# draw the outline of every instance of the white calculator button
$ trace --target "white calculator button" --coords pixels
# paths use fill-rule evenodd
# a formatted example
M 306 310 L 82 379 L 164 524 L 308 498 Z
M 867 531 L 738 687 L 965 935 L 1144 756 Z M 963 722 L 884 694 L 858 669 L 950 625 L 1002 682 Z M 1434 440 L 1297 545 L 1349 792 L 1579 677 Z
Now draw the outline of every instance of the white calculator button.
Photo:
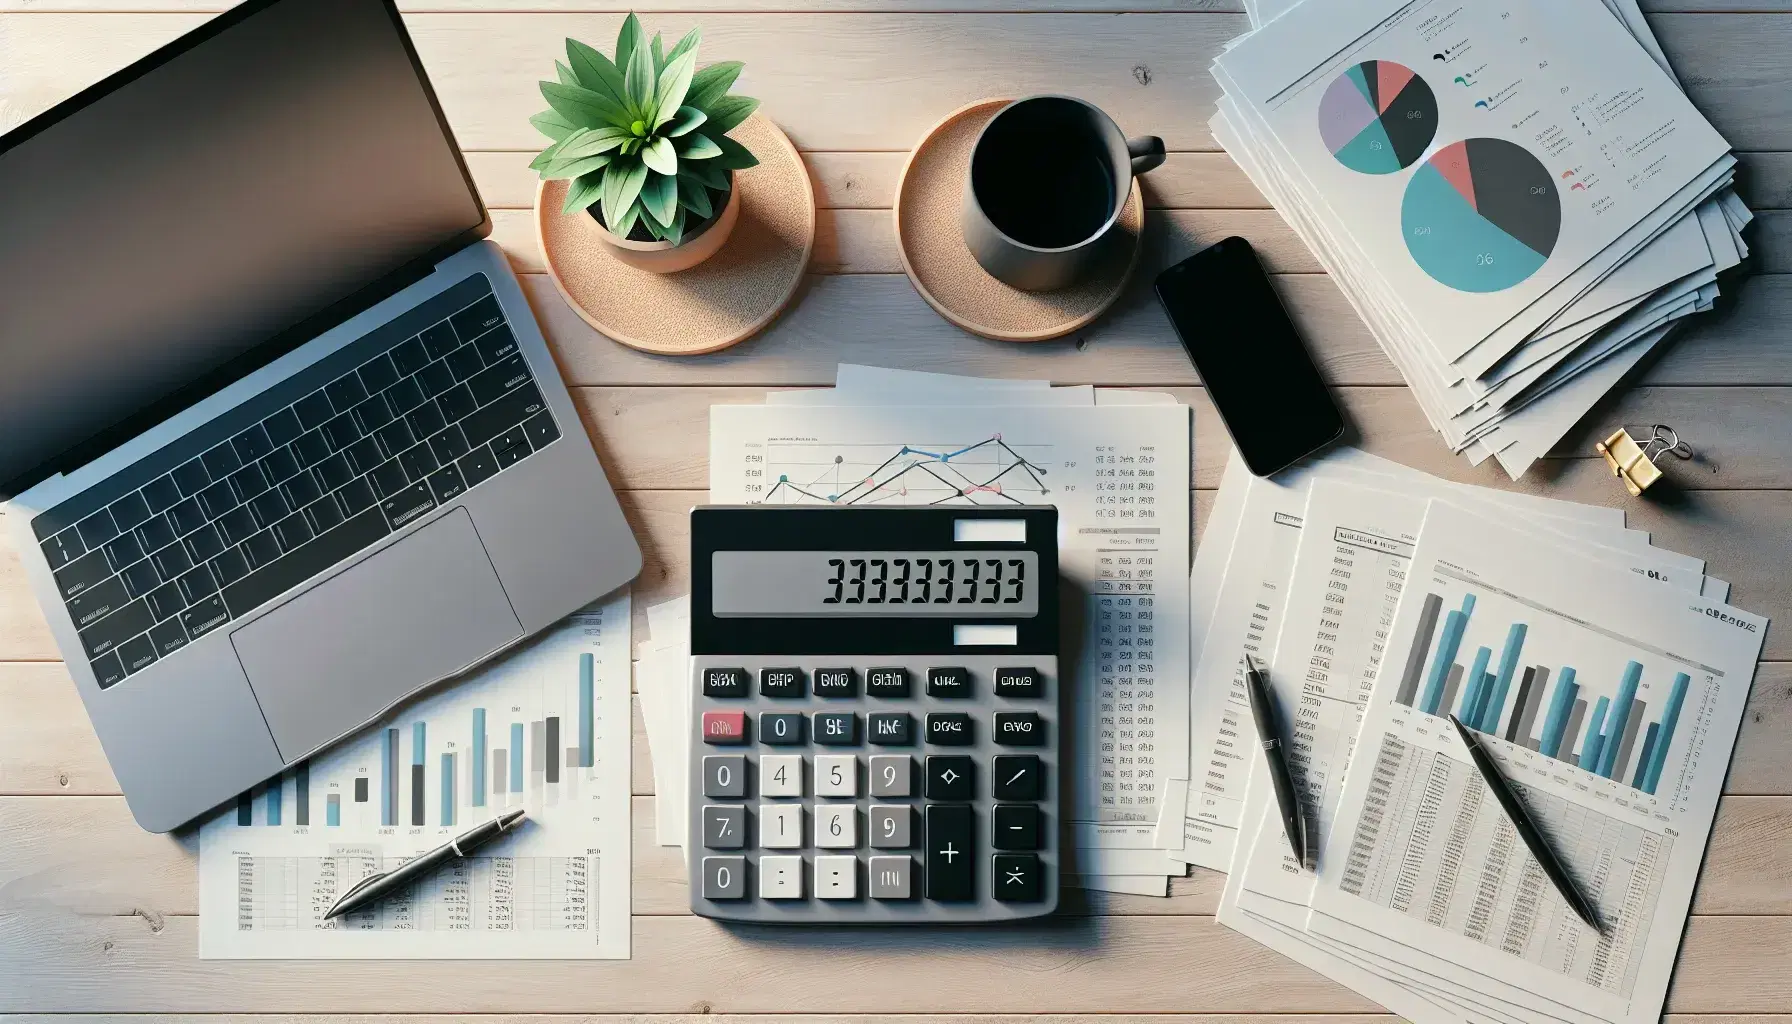
M 803 858 L 799 856 L 761 856 L 758 861 L 759 897 L 765 899 L 801 899 L 803 895 Z
M 798 804 L 759 804 L 760 847 L 768 849 L 800 849 L 803 845 L 803 807 Z
M 856 858 L 851 856 L 827 855 L 815 857 L 815 895 L 821 899 L 856 899 Z
M 815 795 L 823 797 L 853 797 L 857 795 L 856 757 L 852 755 L 819 755 L 814 758 L 815 782 Z
M 758 760 L 760 792 L 763 797 L 803 797 L 803 758 L 799 755 L 762 755 Z
M 856 847 L 856 806 L 849 804 L 841 805 L 819 804 L 815 808 L 815 846 L 824 849 L 852 849 Z

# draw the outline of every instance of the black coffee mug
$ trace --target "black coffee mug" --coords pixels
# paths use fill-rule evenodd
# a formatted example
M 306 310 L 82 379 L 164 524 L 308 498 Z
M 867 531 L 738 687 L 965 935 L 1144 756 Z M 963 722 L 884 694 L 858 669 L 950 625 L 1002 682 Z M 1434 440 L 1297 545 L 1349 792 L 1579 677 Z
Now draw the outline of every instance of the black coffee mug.
M 1083 100 L 1055 94 L 1022 98 L 1005 106 L 985 125 L 973 149 L 961 215 L 963 237 L 980 265 L 991 275 L 1015 288 L 1030 291 L 1052 290 L 1072 285 L 1102 260 L 1117 234 L 1116 225 L 1135 177 L 1162 164 L 1166 152 L 1162 140 L 1151 135 L 1128 140 L 1108 114 Z

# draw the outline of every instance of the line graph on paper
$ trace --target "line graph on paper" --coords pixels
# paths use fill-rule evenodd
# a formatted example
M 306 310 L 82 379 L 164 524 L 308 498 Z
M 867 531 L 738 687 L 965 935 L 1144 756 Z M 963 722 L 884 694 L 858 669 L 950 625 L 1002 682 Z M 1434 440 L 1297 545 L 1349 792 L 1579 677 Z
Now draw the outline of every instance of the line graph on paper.
M 759 503 L 858 505 L 889 504 L 1039 504 L 1052 502 L 1053 446 L 1012 443 L 998 433 L 975 441 L 951 443 L 833 443 L 798 441 L 766 443 L 763 456 L 749 455 L 747 460 L 763 459 L 763 466 L 747 466 L 747 477 L 763 479 L 764 494 Z

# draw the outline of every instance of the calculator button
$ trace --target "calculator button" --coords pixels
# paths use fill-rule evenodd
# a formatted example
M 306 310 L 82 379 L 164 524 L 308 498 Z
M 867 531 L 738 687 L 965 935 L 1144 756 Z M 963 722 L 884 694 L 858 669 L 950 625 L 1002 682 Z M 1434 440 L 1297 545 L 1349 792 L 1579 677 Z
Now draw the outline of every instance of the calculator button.
M 911 846 L 912 811 L 908 805 L 871 805 L 868 811 L 870 824 L 870 847 L 883 849 L 905 849 Z
M 1034 902 L 1041 898 L 1042 869 L 1038 856 L 1030 853 L 1006 853 L 993 855 L 992 884 L 993 894 L 996 899 L 1006 902 Z
M 711 856 L 702 859 L 702 894 L 704 898 L 714 900 L 745 898 L 746 859 L 740 856 Z
M 814 694 L 818 697 L 854 697 L 857 692 L 857 672 L 850 668 L 816 669 L 814 676 Z
M 913 860 L 906 855 L 896 856 L 874 856 L 869 859 L 869 894 L 871 898 L 881 900 L 902 900 L 912 898 Z
M 802 847 L 803 806 L 799 804 L 760 804 L 758 810 L 760 840 L 758 846 L 768 849 L 798 849 Z
M 927 692 L 929 696 L 948 698 L 968 698 L 972 696 L 972 678 L 969 671 L 962 667 L 929 668 Z
M 972 757 L 960 755 L 929 755 L 926 759 L 926 798 L 932 800 L 969 800 L 974 798 L 974 763 Z
M 857 860 L 854 856 L 826 855 L 816 857 L 814 863 L 816 898 L 828 900 L 848 900 L 857 898 Z
M 796 755 L 762 755 L 758 761 L 759 787 L 761 797 L 803 797 L 803 757 Z
M 910 678 L 907 669 L 898 667 L 869 669 L 866 678 L 866 690 L 868 696 L 887 698 L 905 698 L 910 696 Z
M 849 755 L 821 755 L 814 758 L 815 781 L 813 786 L 817 797 L 857 797 L 856 757 Z
M 705 711 L 702 715 L 702 727 L 704 742 L 714 744 L 737 744 L 746 742 L 745 713 L 740 711 Z
M 703 757 L 703 795 L 707 797 L 745 797 L 745 757 L 737 755 L 727 756 L 713 755 Z
M 1037 698 L 1045 696 L 1042 676 L 1036 668 L 1024 668 L 1010 667 L 995 669 L 993 687 L 997 696 L 1012 698 Z
M 870 743 L 878 745 L 888 745 L 906 746 L 912 744 L 912 716 L 905 712 L 870 712 L 867 717 Z
M 759 897 L 765 899 L 801 899 L 803 895 L 803 858 L 799 856 L 762 856 L 758 862 L 759 886 Z
M 906 797 L 912 795 L 912 758 L 907 755 L 875 755 L 870 758 L 870 775 L 869 794 L 874 797 Z
M 836 746 L 852 746 L 858 743 L 857 726 L 858 722 L 856 713 L 848 712 L 836 712 L 832 713 L 816 713 L 813 717 L 814 740 L 817 744 Z
M 926 807 L 926 896 L 934 900 L 970 900 L 975 898 L 974 810 L 967 804 L 934 804 Z
M 724 698 L 748 696 L 748 676 L 745 670 L 740 668 L 705 668 L 703 672 L 704 696 Z
M 746 841 L 746 808 L 741 805 L 705 805 L 703 809 L 703 846 L 712 849 L 743 849 Z
M 994 716 L 994 730 L 996 742 L 1005 745 L 1039 746 L 1044 743 L 1044 723 L 1035 712 L 996 712 Z
M 1041 815 L 1038 807 L 1030 804 L 1005 804 L 994 807 L 992 818 L 992 847 L 999 850 L 1036 850 L 1040 848 L 1040 825 Z
M 929 713 L 926 718 L 927 738 L 928 743 L 936 745 L 972 745 L 974 738 L 972 717 L 965 713 Z
M 825 849 L 853 849 L 856 845 L 856 807 L 851 804 L 818 804 L 815 809 L 815 847 Z
M 992 794 L 995 799 L 1005 801 L 1037 800 L 1041 797 L 1043 769 L 1040 759 L 1034 755 L 1008 755 L 994 757 L 992 768 Z
M 770 697 L 787 698 L 802 697 L 804 693 L 804 683 L 802 670 L 795 668 L 767 668 L 760 671 L 760 695 Z
M 783 713 L 761 712 L 758 717 L 760 740 L 765 745 L 797 745 L 803 743 L 804 717 L 801 713 Z

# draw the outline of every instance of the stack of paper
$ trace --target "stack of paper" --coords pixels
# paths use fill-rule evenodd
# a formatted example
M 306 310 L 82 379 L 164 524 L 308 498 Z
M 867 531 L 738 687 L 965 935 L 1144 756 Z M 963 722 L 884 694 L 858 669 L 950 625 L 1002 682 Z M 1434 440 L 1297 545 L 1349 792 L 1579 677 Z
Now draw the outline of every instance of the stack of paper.
M 1230 870 L 1218 919 L 1414 1021 L 1645 1022 L 1658 1019 L 1767 621 L 1723 603 L 1729 585 L 1704 575 L 1702 561 L 1655 548 L 1608 510 L 1464 488 L 1346 449 L 1274 480 L 1251 479 L 1233 459 L 1193 575 L 1198 615 L 1194 748 L 1209 784 L 1190 805 L 1190 859 Z M 1236 677 L 1245 650 L 1266 662 L 1318 860 L 1316 875 L 1294 864 Z M 1607 926 L 1603 936 L 1582 925 L 1520 841 L 1444 716 L 1453 713 L 1480 732 Z
M 1475 464 L 1494 456 L 1514 479 L 1551 447 L 1689 314 L 1712 308 L 1719 275 L 1747 255 L 1738 233 L 1753 217 L 1731 188 L 1736 161 L 1728 145 L 1683 94 L 1634 0 L 1512 0 L 1500 3 L 1433 0 L 1253 0 L 1253 32 L 1233 41 L 1212 67 L 1224 93 L 1211 126 L 1218 140 L 1311 248 L 1407 380 L 1433 427 Z

